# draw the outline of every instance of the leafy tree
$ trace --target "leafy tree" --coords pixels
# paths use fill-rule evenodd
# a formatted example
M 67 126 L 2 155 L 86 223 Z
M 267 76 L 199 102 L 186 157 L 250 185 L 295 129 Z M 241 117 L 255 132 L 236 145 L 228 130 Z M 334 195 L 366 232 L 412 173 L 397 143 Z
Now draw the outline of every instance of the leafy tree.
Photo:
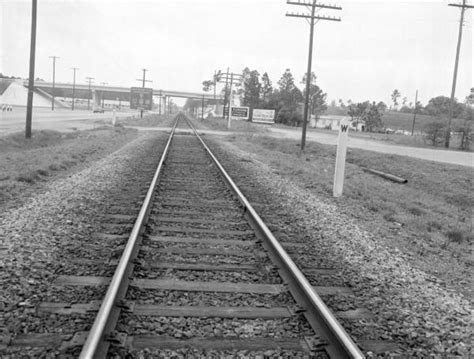
M 342 99 L 339 99 L 338 101 L 341 108 L 345 108 L 346 107 Z
M 278 82 L 279 89 L 278 93 L 280 100 L 284 106 L 291 107 L 296 106 L 297 102 L 301 102 L 303 98 L 301 91 L 296 87 L 293 75 L 291 73 L 290 69 L 286 69 L 282 76 Z
M 424 127 L 425 139 L 434 146 L 438 146 L 440 144 L 444 142 L 445 132 L 446 134 L 446 128 L 444 123 L 440 121 L 434 121 L 427 123 Z
M 250 71 L 247 67 L 243 72 L 242 100 L 243 105 L 248 107 L 254 108 L 258 107 L 260 102 L 260 97 L 262 86 L 259 80 L 259 74 L 257 70 Z
M 459 133 L 461 137 L 460 140 L 460 144 L 459 149 L 468 151 L 472 142 L 473 137 L 474 117 L 474 108 L 470 106 L 465 106 L 464 120 L 463 124 L 457 126 L 454 130 Z
M 441 118 L 445 118 L 449 116 L 451 101 L 449 97 L 441 96 L 437 96 L 437 97 L 430 99 L 426 107 L 426 112 L 430 115 L 434 117 Z M 457 118 L 461 116 L 464 112 L 464 106 L 462 103 L 458 103 L 455 99 L 453 117 Z
M 262 81 L 261 88 L 261 94 L 262 102 L 264 103 L 268 102 L 273 91 L 272 84 L 268 75 L 266 71 L 262 76 L 261 83 Z
M 379 101 L 381 102 L 378 102 L 376 106 L 377 106 L 377 108 L 380 113 L 384 113 L 388 108 L 388 107 L 383 101 Z
M 275 121 L 276 123 L 280 123 L 291 126 L 299 126 L 303 123 L 302 115 L 295 110 L 295 109 L 288 107 L 282 107 L 278 112 Z
M 382 127 L 382 115 L 378 108 L 376 103 L 374 101 L 372 104 L 368 101 L 364 102 L 350 105 L 348 111 L 348 115 L 351 116 L 352 121 L 355 122 L 356 128 L 361 120 L 365 122 L 365 131 L 371 132 L 377 129 Z
M 327 94 L 323 93 L 323 91 L 316 84 L 316 80 L 317 78 L 313 71 L 311 74 L 310 89 L 309 93 L 310 99 L 310 113 L 314 115 L 318 118 L 327 108 L 326 102 L 326 98 Z M 302 80 L 301 84 L 306 84 L 306 73 Z M 303 97 L 305 97 L 306 88 L 303 92 Z
M 402 103 L 404 106 L 405 106 L 408 100 L 406 96 L 404 98 L 403 96 Z
M 212 79 L 211 80 L 207 80 L 202 82 L 203 87 L 203 91 L 207 92 L 211 90 L 216 86 L 218 81 L 220 81 L 222 74 L 220 70 L 215 74 L 214 74 Z
M 394 104 L 394 109 L 397 109 L 399 103 L 398 102 L 398 98 L 402 97 L 401 96 L 401 94 L 398 89 L 394 89 L 394 90 L 391 95 L 391 98 Z
M 202 82 L 203 87 L 203 91 L 207 92 L 211 90 L 213 88 L 214 84 L 215 83 L 211 80 L 207 80 Z

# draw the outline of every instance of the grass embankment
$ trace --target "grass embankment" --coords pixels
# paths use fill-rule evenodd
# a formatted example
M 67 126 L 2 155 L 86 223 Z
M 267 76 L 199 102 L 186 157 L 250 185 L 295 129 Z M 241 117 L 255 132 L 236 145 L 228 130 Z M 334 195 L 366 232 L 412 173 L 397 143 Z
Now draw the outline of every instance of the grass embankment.
M 328 146 L 312 142 L 308 143 L 305 153 L 300 154 L 298 141 L 273 138 L 250 133 L 225 137 L 240 148 L 254 155 L 258 160 L 270 165 L 276 174 L 288 179 L 297 185 L 334 203 L 345 213 L 349 214 L 358 220 L 361 226 L 379 237 L 382 245 L 397 249 L 408 256 L 415 266 L 437 277 L 445 284 L 469 295 L 472 290 L 472 247 L 474 239 L 472 230 L 474 194 L 472 190 L 472 169 L 453 165 L 449 165 L 394 155 L 387 155 L 363 150 L 349 149 L 348 153 L 343 197 L 338 199 L 332 198 L 332 191 L 335 157 L 335 146 Z M 361 166 L 368 167 L 400 176 L 408 179 L 408 184 L 397 184 L 363 171 Z
M 138 136 L 137 131 L 127 130 L 122 127 L 104 127 L 88 131 L 78 131 L 71 133 L 62 133 L 50 130 L 34 131 L 31 139 L 26 140 L 23 133 L 15 133 L 0 138 L 0 206 L 11 200 L 17 201 L 19 195 L 23 194 L 35 185 L 40 184 L 55 176 L 67 173 L 85 163 L 97 160 L 116 150 Z

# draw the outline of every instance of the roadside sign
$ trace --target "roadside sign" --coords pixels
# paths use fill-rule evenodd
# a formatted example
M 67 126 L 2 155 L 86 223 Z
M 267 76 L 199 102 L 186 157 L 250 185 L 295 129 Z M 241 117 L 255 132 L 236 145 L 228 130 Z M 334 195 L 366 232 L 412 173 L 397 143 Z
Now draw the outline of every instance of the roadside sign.
M 231 107 L 230 110 L 230 117 L 234 119 L 247 120 L 249 119 L 249 107 Z
M 153 98 L 153 89 L 151 88 L 131 87 L 130 100 L 130 109 L 148 110 L 152 110 Z
M 271 109 L 254 109 L 252 113 L 252 122 L 265 123 L 270 124 L 274 124 L 275 114 L 275 110 Z
M 339 133 L 337 142 L 337 146 L 336 159 L 334 180 L 333 189 L 333 197 L 339 197 L 342 195 L 343 189 L 345 166 L 348 138 L 349 126 L 350 124 L 348 119 L 344 119 L 340 121 L 339 129 Z

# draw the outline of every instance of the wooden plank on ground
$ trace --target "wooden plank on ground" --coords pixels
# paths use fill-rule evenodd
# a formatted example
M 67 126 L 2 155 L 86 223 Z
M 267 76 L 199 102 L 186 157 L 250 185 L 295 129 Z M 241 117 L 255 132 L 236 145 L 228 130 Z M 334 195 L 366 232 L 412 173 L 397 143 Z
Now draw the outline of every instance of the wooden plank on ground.
M 263 308 L 259 307 L 234 307 L 188 306 L 173 306 L 146 304 L 134 304 L 131 311 L 136 315 L 160 316 L 181 317 L 211 317 L 230 318 L 253 319 L 261 318 L 266 319 L 288 318 L 292 316 L 291 311 L 286 307 Z
M 152 349 L 157 348 L 169 349 L 174 350 L 182 348 L 187 348 L 203 350 L 241 350 L 258 351 L 273 350 L 278 347 L 284 350 L 299 351 L 308 353 L 309 349 L 304 340 L 297 338 L 278 339 L 262 337 L 263 338 L 247 338 L 243 339 L 235 338 L 218 337 L 214 338 L 200 338 L 178 339 L 172 337 L 156 336 L 150 336 L 142 335 L 128 338 L 128 344 L 132 348 L 138 350 L 148 348 Z
M 61 344 L 63 340 L 62 334 L 58 333 L 34 333 L 30 334 L 22 334 L 18 335 L 11 340 L 9 344 L 10 347 L 48 347 L 57 346 Z
M 214 220 L 206 218 L 199 219 L 191 218 L 173 217 L 157 216 L 159 217 L 155 219 L 157 222 L 161 222 L 184 223 L 204 224 L 213 225 L 217 225 L 219 224 L 231 226 L 233 225 L 237 226 L 238 225 L 248 225 L 247 222 L 243 221 L 239 222 L 231 222 L 224 220 Z
M 150 264 L 150 268 L 161 269 L 192 270 L 195 271 L 250 271 L 254 272 L 259 270 L 254 264 L 244 263 L 229 264 L 225 263 L 197 263 L 175 262 L 161 262 L 157 263 Z
M 192 202 L 194 203 L 185 202 L 163 201 L 156 202 L 163 206 L 175 207 L 188 208 L 205 208 L 210 210 L 213 209 L 218 209 L 226 211 L 238 211 L 242 209 L 236 205 L 228 204 L 218 204 L 204 203 L 200 203 Z
M 182 243 L 193 243 L 213 245 L 225 245 L 248 246 L 255 245 L 257 241 L 253 240 L 235 240 L 231 239 L 209 238 L 202 238 L 182 237 L 160 236 L 151 236 L 146 239 L 155 242 Z
M 222 256 L 226 256 L 247 257 L 256 255 L 254 251 L 244 251 L 240 249 L 214 248 L 194 248 L 172 247 L 156 248 L 145 246 L 143 246 L 139 249 L 143 252 L 158 253 L 172 254 L 187 255 L 205 255 Z
M 53 284 L 60 286 L 99 286 L 108 285 L 110 281 L 110 277 L 88 276 L 76 276 L 60 275 Z
M 153 228 L 157 231 L 165 232 L 182 233 L 198 233 L 212 235 L 251 235 L 255 232 L 249 230 L 245 231 L 233 230 L 206 229 L 197 228 L 175 227 L 163 226 L 160 226 Z
M 75 313 L 82 314 L 86 314 L 90 312 L 98 311 L 100 305 L 100 301 L 94 301 L 90 303 L 75 303 L 73 304 L 65 302 L 48 302 L 40 303 L 36 310 L 39 312 L 52 313 L 65 315 L 69 315 Z
M 286 291 L 282 285 L 270 284 L 242 283 L 220 282 L 186 281 L 171 279 L 133 279 L 130 285 L 136 287 L 143 289 L 174 290 L 179 291 L 217 292 L 238 293 L 272 294 L 279 294 Z

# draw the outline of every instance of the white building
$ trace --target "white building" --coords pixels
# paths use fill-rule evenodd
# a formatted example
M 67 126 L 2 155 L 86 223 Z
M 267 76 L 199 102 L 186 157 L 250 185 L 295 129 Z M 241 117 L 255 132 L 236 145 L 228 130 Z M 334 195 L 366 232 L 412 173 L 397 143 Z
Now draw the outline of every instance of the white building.
M 350 124 L 350 129 L 360 131 L 364 131 L 365 127 L 365 122 L 360 120 L 356 127 L 350 120 L 350 117 L 346 116 L 330 115 L 323 115 L 317 120 L 314 119 L 314 116 L 311 117 L 310 123 L 310 127 L 320 128 L 333 130 L 338 132 L 340 123 L 343 119 L 349 120 Z

